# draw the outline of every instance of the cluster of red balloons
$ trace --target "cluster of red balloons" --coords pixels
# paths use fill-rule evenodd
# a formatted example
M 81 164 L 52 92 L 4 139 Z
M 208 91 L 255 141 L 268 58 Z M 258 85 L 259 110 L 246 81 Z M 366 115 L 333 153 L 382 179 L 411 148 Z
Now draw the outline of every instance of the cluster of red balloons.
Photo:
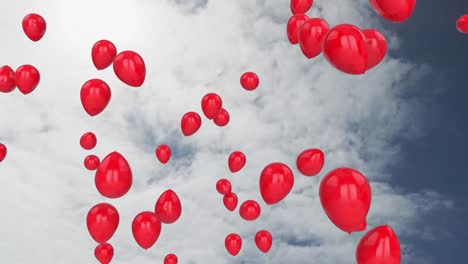
M 457 30 L 461 33 L 468 34 L 468 14 L 464 14 L 458 18 L 456 22 L 456 26 Z

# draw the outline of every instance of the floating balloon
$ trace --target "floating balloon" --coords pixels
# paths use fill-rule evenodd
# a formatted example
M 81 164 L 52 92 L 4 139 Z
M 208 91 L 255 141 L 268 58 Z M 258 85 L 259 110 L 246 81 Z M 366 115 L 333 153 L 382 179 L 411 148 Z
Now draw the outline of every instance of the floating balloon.
M 301 26 L 310 18 L 304 14 L 295 14 L 288 20 L 287 27 L 287 36 L 290 43 L 294 45 L 299 43 L 299 32 L 301 28 Z
M 368 55 L 366 39 L 360 29 L 353 25 L 347 24 L 340 24 L 331 29 L 324 39 L 323 46 L 324 57 L 329 61 L 332 66 L 341 71 L 350 74 L 364 74 L 367 68 Z
M 328 24 L 324 20 L 320 18 L 311 18 L 304 23 L 300 29 L 299 34 L 299 42 L 302 53 L 309 59 L 311 59 L 319 55 L 322 51 L 323 41 L 330 28 Z
M 100 159 L 95 155 L 89 155 L 85 157 L 84 162 L 85 167 L 89 170 L 95 170 L 99 167 L 100 163 Z
M 235 151 L 231 153 L 228 159 L 228 165 L 231 172 L 234 173 L 239 171 L 245 166 L 246 162 L 246 158 L 245 154 L 239 151 Z
M 214 123 L 218 126 L 222 127 L 227 125 L 228 124 L 230 119 L 230 115 L 229 115 L 228 111 L 223 108 L 222 108 L 218 114 L 213 118 Z
M 202 98 L 201 105 L 202 110 L 204 114 L 208 119 L 212 119 L 221 111 L 222 107 L 222 100 L 220 96 L 214 93 L 208 93 Z
M 300 173 L 304 175 L 305 176 L 314 176 L 318 174 L 322 169 L 324 164 L 324 155 L 322 151 L 318 149 L 307 149 L 302 152 L 298 157 L 296 161 L 296 165 Z
M 379 226 L 371 230 L 363 236 L 358 245 L 356 251 L 357 264 L 400 264 L 401 258 L 400 244 L 398 238 L 392 228 L 386 225 L 382 226 Z
M 416 4 L 416 0 L 369 0 L 370 5 L 377 14 L 386 19 L 393 22 L 402 22 L 408 19 L 412 14 Z
M 219 193 L 223 195 L 225 195 L 231 192 L 232 191 L 232 187 L 230 181 L 227 179 L 219 179 L 216 184 L 216 188 Z
M 313 0 L 291 0 L 290 3 L 290 8 L 292 13 L 295 14 L 304 14 L 309 11 L 313 4 Z
M 242 241 L 241 237 L 237 234 L 231 233 L 225 239 L 225 246 L 229 254 L 233 255 L 231 256 L 235 256 L 240 252 L 242 245 Z
M 461 33 L 468 34 L 468 14 L 466 14 L 461 16 L 457 19 L 456 26 L 457 30 Z
M 97 246 L 94 251 L 94 254 L 97 260 L 102 264 L 108 264 L 110 263 L 112 259 L 114 254 L 114 250 L 112 246 L 113 245 L 107 244 L 109 243 L 104 243 Z
M 252 91 L 256 89 L 258 87 L 259 83 L 259 78 L 257 74 L 253 72 L 246 72 L 242 74 L 240 78 L 240 83 L 243 88 L 248 91 Z
M 7 150 L 6 146 L 2 143 L 0 143 L 0 162 L 2 162 L 5 158 L 7 154 Z
M 184 136 L 190 136 L 196 133 L 200 128 L 202 123 L 201 118 L 199 114 L 195 112 L 188 112 L 183 115 L 183 116 L 181 120 L 181 129 Z
M 265 253 L 267 253 L 271 248 L 273 239 L 271 233 L 266 230 L 260 230 L 262 231 L 258 231 L 255 236 L 255 242 L 259 250 Z
M 387 51 L 387 43 L 385 38 L 383 34 L 378 31 L 374 29 L 366 29 L 362 31 L 365 36 L 368 49 L 368 63 L 367 70 L 368 70 L 379 64 L 385 56 Z
M 92 149 L 96 146 L 97 142 L 97 139 L 94 133 L 91 132 L 87 132 L 83 134 L 80 139 L 80 143 L 81 147 L 87 150 L 91 150 Z
M 46 22 L 43 18 L 43 17 L 37 14 L 32 13 L 27 15 L 23 18 L 22 25 L 23 30 L 27 37 L 31 40 L 35 42 L 39 41 L 44 35 L 46 31 Z
M 132 223 L 132 231 L 134 238 L 139 246 L 146 250 L 154 245 L 158 239 L 161 231 L 161 223 L 156 214 L 152 212 L 147 211 L 138 214 L 134 219 Z
M 13 69 L 9 66 L 5 65 L 5 66 L 0 67 L 0 92 L 7 93 L 11 92 L 16 88 L 15 75 Z
M 161 195 L 158 199 L 155 206 L 155 212 L 157 216 L 163 223 L 168 224 L 174 223 L 178 220 L 181 215 L 182 211 L 182 206 L 179 198 L 175 192 L 171 190 L 167 190 L 161 194 Z
M 99 40 L 93 45 L 91 54 L 92 56 L 92 60 L 94 65 L 98 70 L 102 70 L 110 66 L 112 63 L 117 54 L 117 50 L 115 46 L 111 41 L 107 40 Z
M 169 160 L 171 156 L 171 151 L 170 147 L 164 144 L 162 144 L 157 147 L 155 152 L 158 159 L 161 163 L 166 164 Z
M 102 112 L 106 107 L 110 101 L 111 97 L 111 91 L 107 83 L 99 79 L 92 79 L 83 84 L 80 94 L 82 104 L 85 110 L 90 116 L 94 116 Z
M 16 85 L 20 91 L 24 94 L 28 94 L 32 92 L 37 86 L 39 84 L 40 78 L 40 74 L 38 70 L 33 66 L 29 65 L 21 65 L 15 72 L 15 77 Z
M 123 51 L 116 56 L 113 62 L 113 68 L 116 75 L 122 82 L 130 86 L 135 87 L 140 87 L 144 83 L 146 75 L 146 67 L 144 61 L 140 55 L 133 51 Z
M 286 197 L 292 189 L 294 182 L 294 177 L 293 173 L 289 167 L 282 163 L 276 162 L 270 164 L 265 167 L 261 173 L 259 185 L 260 185 L 260 192 L 262 197 L 266 204 L 270 205 L 278 203 Z
M 96 205 L 91 208 L 87 215 L 87 227 L 90 234 L 93 239 L 98 243 L 104 243 L 108 241 L 114 234 L 119 224 L 119 213 L 115 207 L 107 203 L 101 203 Z
M 168 254 L 164 259 L 164 264 L 177 264 L 178 262 L 178 257 L 174 254 Z
M 366 230 L 366 217 L 370 207 L 371 201 L 371 189 L 366 177 L 354 169 L 348 168 L 339 168 L 329 172 L 323 179 L 320 185 L 320 201 L 325 212 L 331 221 L 340 229 L 349 233 Z
M 130 166 L 124 157 L 119 153 L 114 151 L 106 156 L 103 160 L 96 172 L 95 177 L 95 184 L 100 194 L 108 198 L 118 198 L 123 196 L 128 192 L 132 185 L 132 172 Z
M 248 221 L 253 221 L 257 219 L 260 215 L 261 211 L 261 208 L 259 204 L 255 201 L 251 200 L 248 200 L 241 204 L 239 212 L 241 217 L 245 220 Z
M 229 193 L 224 195 L 223 200 L 223 202 L 225 206 L 229 211 L 233 211 L 236 209 L 238 202 L 238 198 L 236 194 L 231 192 Z

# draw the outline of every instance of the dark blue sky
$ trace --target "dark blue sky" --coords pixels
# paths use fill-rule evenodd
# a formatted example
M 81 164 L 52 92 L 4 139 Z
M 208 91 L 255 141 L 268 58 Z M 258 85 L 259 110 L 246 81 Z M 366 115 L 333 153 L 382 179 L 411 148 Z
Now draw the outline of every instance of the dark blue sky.
M 426 76 L 419 84 L 414 95 L 423 102 L 423 135 L 415 140 L 411 140 L 403 144 L 404 161 L 394 168 L 395 180 L 394 184 L 408 192 L 419 191 L 429 189 L 435 190 L 455 201 L 455 209 L 447 211 L 439 211 L 426 220 L 433 228 L 452 233 L 453 238 L 439 237 L 433 242 L 421 241 L 412 242 L 417 246 L 419 254 L 432 257 L 435 263 L 466 263 L 466 245 L 465 241 L 468 236 L 465 225 L 465 221 L 468 217 L 468 171 L 465 167 L 468 163 L 468 124 L 467 120 L 468 110 L 468 35 L 462 34 L 456 30 L 455 23 L 459 16 L 468 12 L 468 0 L 450 0 L 446 1 L 426 0 L 417 2 L 415 11 L 409 20 L 401 24 L 386 22 L 387 26 L 398 32 L 403 41 L 399 55 L 412 61 L 427 64 L 432 67 L 431 75 Z

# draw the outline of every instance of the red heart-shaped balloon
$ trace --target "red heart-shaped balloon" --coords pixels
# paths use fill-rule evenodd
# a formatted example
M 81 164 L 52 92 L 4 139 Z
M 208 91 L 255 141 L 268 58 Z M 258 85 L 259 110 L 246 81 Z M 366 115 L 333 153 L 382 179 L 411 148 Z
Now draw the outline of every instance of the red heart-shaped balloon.
M 158 218 L 155 213 L 146 211 L 138 214 L 134 219 L 132 223 L 132 231 L 134 238 L 139 246 L 146 250 L 150 248 L 155 244 L 158 239 L 161 232 L 161 222 Z
M 102 40 L 98 41 L 93 45 L 91 54 L 92 56 L 92 60 L 94 65 L 98 70 L 102 70 L 108 67 L 112 64 L 115 57 L 116 57 L 117 51 L 116 47 L 115 46 L 111 41 L 107 40 Z
M 119 214 L 116 208 L 110 204 L 106 203 L 101 203 L 92 207 L 89 211 L 87 215 L 87 224 L 88 230 L 92 238 L 98 243 L 104 243 L 108 241 L 114 234 L 119 224 Z
M 366 29 L 362 31 L 365 36 L 368 49 L 368 63 L 367 70 L 368 70 L 379 64 L 384 58 L 386 54 L 387 50 L 387 43 L 385 38 L 383 34 L 378 31 L 374 29 Z
M 32 13 L 27 15 L 23 18 L 22 25 L 23 30 L 28 38 L 35 42 L 39 41 L 44 35 L 46 31 L 46 22 L 43 18 L 43 17 L 37 14 Z
M 366 233 L 361 239 L 357 247 L 356 252 L 356 258 L 358 264 L 400 264 L 401 260 L 401 253 L 400 244 L 398 238 L 392 228 L 386 225 L 382 225 L 375 228 Z
M 161 194 L 161 195 L 158 199 L 155 205 L 155 212 L 157 216 L 162 222 L 166 224 L 170 224 L 176 222 L 180 218 L 182 211 L 182 206 L 179 198 L 175 192 L 171 190 L 167 190 Z
M 15 75 L 15 74 L 13 70 L 10 66 L 5 65 L 5 66 L 0 67 L 0 92 L 7 93 L 11 92 L 16 88 Z
M 302 26 L 299 32 L 299 42 L 301 50 L 306 57 L 310 59 L 315 57 L 319 55 L 322 51 L 323 41 L 325 37 L 329 30 L 329 26 L 323 19 L 319 18 L 313 18 L 306 21 Z
M 270 164 L 265 167 L 261 173 L 260 180 L 260 189 L 261 195 L 266 204 L 270 205 L 278 203 L 286 197 L 292 189 L 294 182 L 294 176 L 292 170 L 285 164 L 276 162 Z
M 146 75 L 146 67 L 144 61 L 141 56 L 137 53 L 133 51 L 123 51 L 116 56 L 113 62 L 113 68 L 116 75 L 122 82 L 130 86 L 135 87 L 140 87 L 144 83 Z
M 130 189 L 132 185 L 132 172 L 130 166 L 127 161 L 120 153 L 116 152 L 112 152 L 104 158 L 96 172 L 95 177 L 95 183 L 96 187 L 100 194 L 108 198 L 117 198 L 121 197 L 127 193 Z
M 16 85 L 20 91 L 24 94 L 28 94 L 32 92 L 37 86 L 39 84 L 40 78 L 40 74 L 38 70 L 33 66 L 29 65 L 22 65 L 15 71 L 15 75 Z
M 99 79 L 93 79 L 84 83 L 81 89 L 80 95 L 82 104 L 86 112 L 91 116 L 97 115 L 103 111 L 106 107 L 110 101 L 111 97 L 111 91 L 108 85 L 103 81 Z
M 402 22 L 408 19 L 412 14 L 416 4 L 416 0 L 369 0 L 369 2 L 374 11 L 382 17 L 390 21 L 395 22 Z

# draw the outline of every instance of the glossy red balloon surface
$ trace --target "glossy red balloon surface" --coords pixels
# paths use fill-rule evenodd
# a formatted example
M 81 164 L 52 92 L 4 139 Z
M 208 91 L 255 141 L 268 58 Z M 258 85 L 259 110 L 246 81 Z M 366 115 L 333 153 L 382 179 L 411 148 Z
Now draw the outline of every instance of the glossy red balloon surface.
M 146 250 L 152 247 L 157 241 L 161 232 L 161 223 L 156 214 L 152 212 L 147 211 L 138 214 L 134 219 L 132 223 L 132 232 L 135 240 L 139 246 Z
M 155 206 L 155 212 L 157 216 L 162 222 L 166 224 L 170 224 L 176 222 L 180 218 L 182 211 L 182 206 L 179 198 L 175 192 L 171 190 L 167 190 L 161 194 L 161 195 L 158 199 Z
M 219 179 L 216 184 L 216 188 L 219 194 L 225 195 L 231 192 L 232 190 L 232 186 L 229 180 L 227 179 Z
M 468 14 L 466 14 L 459 17 L 456 22 L 456 26 L 457 30 L 461 33 L 468 34 Z
M 290 43 L 294 45 L 299 43 L 299 35 L 300 29 L 305 22 L 310 18 L 304 14 L 295 14 L 288 20 L 287 27 L 287 36 Z
M 120 153 L 116 152 L 112 152 L 105 157 L 96 172 L 95 177 L 95 183 L 96 187 L 100 194 L 108 198 L 117 198 L 121 197 L 127 193 L 130 189 L 132 185 L 132 172 L 130 166 L 127 161 Z
M 240 78 L 240 83 L 243 88 L 248 91 L 252 91 L 256 89 L 259 85 L 259 78 L 257 74 L 253 72 L 246 72 L 242 74 Z
M 107 83 L 99 79 L 92 79 L 83 84 L 81 89 L 80 96 L 82 104 L 85 110 L 90 116 L 94 116 L 102 112 L 106 107 L 110 101 L 111 97 L 111 91 Z
M 278 203 L 286 197 L 292 189 L 294 182 L 294 176 L 292 170 L 285 164 L 276 162 L 270 164 L 265 167 L 261 173 L 259 182 L 260 190 L 261 195 L 266 204 L 270 205 Z
M 15 77 L 16 85 L 20 91 L 24 94 L 28 94 L 32 92 L 38 86 L 40 79 L 40 74 L 39 72 L 34 66 L 30 65 L 21 65 L 15 72 Z
M 117 209 L 113 206 L 107 203 L 101 203 L 92 207 L 89 211 L 87 215 L 87 227 L 90 234 L 93 239 L 98 243 L 104 243 L 108 241 L 114 234 L 118 227 L 120 218 Z
M 322 169 L 325 161 L 324 153 L 321 150 L 317 149 L 307 149 L 302 152 L 297 158 L 296 163 L 297 168 L 302 175 L 307 176 L 314 176 L 318 174 Z
M 366 29 L 362 31 L 365 36 L 368 49 L 368 63 L 367 70 L 371 69 L 380 63 L 384 58 L 386 54 L 387 50 L 387 43 L 385 38 L 383 34 L 378 31 L 374 29 Z
M 111 41 L 107 40 L 99 40 L 93 45 L 91 54 L 93 63 L 95 67 L 99 70 L 102 70 L 110 66 L 113 62 L 113 61 L 117 54 L 117 50 L 115 46 Z
M 228 158 L 228 166 L 231 172 L 234 173 L 238 172 L 239 171 L 245 166 L 246 162 L 246 157 L 244 153 L 240 151 L 235 151 L 231 153 Z
M 379 226 L 371 230 L 364 235 L 357 246 L 356 253 L 357 264 L 400 264 L 401 260 L 401 253 L 400 244 L 398 238 L 392 228 L 386 225 L 382 226 Z
M 260 230 L 262 231 L 258 231 L 255 236 L 255 241 L 256 245 L 261 252 L 267 253 L 271 248 L 273 240 L 272 235 L 266 230 Z
M 0 162 L 2 162 L 5 158 L 7 154 L 7 147 L 2 143 L 0 143 Z
M 168 254 L 164 259 L 164 264 L 177 264 L 178 262 L 178 257 L 174 254 Z
M 228 124 L 230 120 L 230 116 L 228 112 L 228 111 L 223 108 L 222 108 L 218 114 L 213 118 L 214 123 L 218 126 L 222 127 L 227 125 Z
M 43 17 L 37 14 L 32 13 L 27 15 L 23 18 L 22 25 L 22 27 L 24 32 L 29 39 L 35 42 L 39 41 L 44 36 L 47 27 L 46 22 Z
M 212 119 L 221 111 L 222 107 L 222 100 L 220 96 L 214 93 L 208 93 L 202 98 L 201 105 L 202 110 L 207 119 Z
M 402 22 L 408 19 L 412 14 L 416 4 L 416 0 L 368 0 L 371 6 L 377 14 L 386 19 L 393 22 Z
M 290 0 L 290 8 L 292 13 L 295 14 L 304 14 L 309 11 L 313 4 L 313 0 Z
M 83 149 L 89 150 L 93 149 L 96 145 L 97 143 L 97 139 L 94 133 L 90 132 L 87 132 L 83 134 L 80 139 L 80 144 Z
M 100 163 L 100 159 L 95 155 L 89 155 L 85 157 L 84 162 L 85 167 L 89 170 L 95 170 L 99 167 Z
M 324 20 L 320 18 L 311 18 L 304 23 L 301 28 L 299 32 L 299 42 L 302 53 L 309 59 L 313 58 L 319 55 L 322 51 L 323 41 L 330 28 L 328 24 Z
M 238 204 L 238 198 L 236 194 L 231 192 L 225 195 L 224 195 L 223 199 L 223 203 L 228 210 L 230 211 L 234 211 L 236 208 Z
M 200 129 L 202 122 L 201 118 L 199 114 L 195 112 L 186 112 L 181 119 L 181 129 L 184 136 L 190 136 L 194 134 Z
M 135 87 L 140 87 L 144 83 L 146 76 L 146 67 L 144 61 L 141 56 L 137 53 L 133 51 L 123 51 L 116 56 L 113 62 L 113 66 L 114 72 L 119 79 L 124 83 L 130 86 Z
M 114 250 L 112 246 L 113 245 L 107 244 L 109 243 L 105 243 L 97 245 L 94 251 L 94 254 L 97 260 L 102 264 L 108 264 L 110 263 L 112 259 L 114 254 Z
M 5 65 L 5 66 L 0 67 L 0 92 L 7 93 L 11 92 L 16 88 L 15 75 L 13 69 L 9 66 Z
M 164 144 L 162 144 L 157 147 L 155 151 L 157 157 L 160 162 L 164 164 L 168 162 L 170 159 L 171 155 L 171 151 L 170 147 Z
M 261 212 L 261 208 L 259 204 L 255 201 L 251 200 L 247 200 L 241 204 L 239 211 L 240 216 L 245 220 L 248 221 L 253 221 L 257 219 L 260 216 Z
M 323 46 L 323 52 L 325 57 L 333 67 L 341 71 L 350 74 L 364 74 L 367 68 L 368 55 L 366 39 L 360 29 L 353 25 L 347 24 L 340 24 L 331 29 L 324 39 Z
M 242 241 L 241 237 L 237 234 L 231 233 L 225 239 L 225 245 L 227 252 L 233 256 L 236 256 L 240 251 L 242 247 Z
M 339 168 L 329 172 L 322 180 L 319 193 L 322 206 L 329 219 L 340 229 L 349 233 L 366 230 L 366 219 L 371 203 L 371 188 L 366 177 L 354 169 L 348 168 Z

